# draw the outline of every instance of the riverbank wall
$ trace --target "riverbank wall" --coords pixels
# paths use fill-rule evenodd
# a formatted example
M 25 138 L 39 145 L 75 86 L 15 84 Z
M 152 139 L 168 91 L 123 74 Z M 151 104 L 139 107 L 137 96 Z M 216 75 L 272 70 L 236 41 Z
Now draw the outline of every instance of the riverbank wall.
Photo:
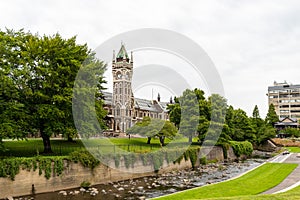
M 93 184 L 100 184 L 114 182 L 148 176 L 154 176 L 160 173 L 166 173 L 175 170 L 179 170 L 193 167 L 189 159 L 183 159 L 178 163 L 169 163 L 164 159 L 162 167 L 157 171 L 155 173 L 153 165 L 149 165 L 145 166 L 141 160 L 136 160 L 133 166 L 127 167 L 125 165 L 125 161 L 121 159 L 118 167 L 109 167 L 103 164 L 99 165 L 93 169 L 88 168 L 83 166 L 79 163 L 67 162 L 64 163 L 64 169 L 61 175 L 57 176 L 53 174 L 49 179 L 46 179 L 43 174 L 39 174 L 38 170 L 35 171 L 31 170 L 31 171 L 20 169 L 20 172 L 16 176 L 14 182 L 8 178 L 0 178 L 0 199 L 12 196 L 19 196 L 32 194 L 32 188 L 34 185 L 34 192 L 37 193 L 51 192 L 66 189 L 79 187 L 83 181 L 87 181 Z M 214 147 L 210 148 L 206 147 L 202 147 L 202 151 L 199 152 L 196 165 L 199 165 L 199 159 L 205 156 L 207 161 L 213 160 L 214 161 L 224 161 L 224 155 L 222 147 Z M 234 153 L 231 147 L 227 151 L 227 160 L 234 160 L 237 158 Z M 110 166 L 114 166 L 114 161 L 112 160 Z

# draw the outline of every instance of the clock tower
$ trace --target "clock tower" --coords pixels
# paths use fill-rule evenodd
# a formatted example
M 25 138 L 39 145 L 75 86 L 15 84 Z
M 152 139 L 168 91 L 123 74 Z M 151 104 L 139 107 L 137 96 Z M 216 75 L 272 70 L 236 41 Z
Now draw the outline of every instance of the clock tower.
M 114 130 L 118 132 L 126 132 L 127 128 L 132 127 L 132 120 L 134 113 L 134 99 L 131 85 L 133 70 L 133 56 L 131 51 L 131 56 L 130 60 L 124 45 L 123 43 L 116 57 L 113 51 L 112 69 L 113 79 L 113 105 L 112 110 L 113 108 L 114 122 Z

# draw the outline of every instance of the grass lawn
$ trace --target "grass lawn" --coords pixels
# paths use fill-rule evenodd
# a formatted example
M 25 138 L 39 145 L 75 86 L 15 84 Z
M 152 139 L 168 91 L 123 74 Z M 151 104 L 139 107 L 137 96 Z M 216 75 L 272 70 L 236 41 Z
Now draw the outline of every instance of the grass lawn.
M 292 153 L 300 153 L 300 147 L 284 147 Z
M 258 194 L 267 190 L 277 185 L 284 180 L 284 178 L 290 174 L 297 166 L 297 164 L 275 163 L 267 163 L 252 171 L 236 179 L 215 184 L 202 187 L 196 188 L 182 192 L 176 193 L 175 194 L 158 198 L 156 199 L 168 199 L 172 200 L 177 199 L 208 199 L 206 198 L 218 199 L 219 197 L 237 197 L 235 199 L 242 199 L 237 196 L 249 195 L 253 195 Z M 253 196 L 250 198 L 253 199 Z M 220 199 L 226 199 L 222 198 Z
M 146 144 L 148 138 L 131 138 L 130 140 L 127 138 L 105 138 L 101 139 L 97 138 L 97 139 L 74 140 L 73 142 L 69 142 L 65 140 L 61 139 L 51 139 L 51 146 L 53 152 L 54 152 L 51 156 L 59 155 L 60 156 L 64 156 L 74 151 L 88 148 L 95 149 L 101 149 L 102 152 L 107 153 L 114 153 L 122 151 L 127 151 L 139 153 L 143 153 L 156 150 L 161 149 L 161 147 L 158 139 L 155 138 L 151 140 L 151 144 Z M 43 152 L 43 143 L 42 139 L 38 138 L 39 139 L 18 140 L 14 140 L 4 141 L 4 147 L 8 150 L 4 152 L 0 152 L 0 156 L 28 157 L 35 156 Z M 174 146 L 181 147 L 187 147 L 187 138 L 181 138 L 183 139 L 176 140 L 175 144 L 171 144 Z M 168 139 L 166 139 L 166 144 L 172 142 Z M 191 145 L 196 148 L 199 145 Z
M 214 198 L 214 200 L 254 200 L 252 199 L 259 200 L 300 200 L 300 186 L 297 187 L 284 193 L 273 194 L 263 195 L 252 195 L 242 196 L 230 197 L 218 198 Z

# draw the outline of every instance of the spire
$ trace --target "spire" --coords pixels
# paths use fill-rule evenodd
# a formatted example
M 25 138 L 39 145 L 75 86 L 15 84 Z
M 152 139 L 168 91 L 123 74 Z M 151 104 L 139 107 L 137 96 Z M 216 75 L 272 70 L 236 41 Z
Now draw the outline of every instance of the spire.
M 171 95 L 170 100 L 170 102 L 168 103 L 173 104 L 173 100 Z
M 118 61 L 120 61 L 125 60 L 123 59 L 127 60 L 128 63 L 129 61 L 129 57 L 125 48 L 124 44 L 122 42 L 121 47 L 118 53 L 116 58 L 118 63 Z
M 158 92 L 157 101 L 160 102 L 160 94 Z
M 113 62 L 115 62 L 115 50 L 113 50 Z

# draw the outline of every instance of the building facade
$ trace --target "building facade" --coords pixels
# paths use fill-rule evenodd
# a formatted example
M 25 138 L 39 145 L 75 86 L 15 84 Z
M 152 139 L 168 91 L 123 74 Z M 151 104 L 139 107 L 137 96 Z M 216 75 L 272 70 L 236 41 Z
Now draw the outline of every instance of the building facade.
M 103 92 L 105 104 L 104 108 L 108 111 L 107 120 L 107 124 L 110 130 L 114 132 L 126 132 L 126 130 L 134 125 L 138 121 L 142 120 L 146 116 L 153 118 L 157 118 L 165 120 L 168 120 L 168 115 L 167 108 L 168 102 L 161 102 L 159 93 L 156 100 L 150 100 L 135 98 L 132 89 L 133 65 L 133 55 L 131 51 L 130 59 L 124 45 L 123 43 L 117 55 L 113 52 L 112 68 L 113 82 L 113 93 Z
M 275 108 L 275 110 L 280 119 L 288 118 L 293 119 L 300 119 L 300 87 L 299 83 L 298 85 L 289 84 L 285 81 L 284 83 L 280 83 L 274 82 L 274 85 L 268 87 L 268 105 L 273 104 Z

